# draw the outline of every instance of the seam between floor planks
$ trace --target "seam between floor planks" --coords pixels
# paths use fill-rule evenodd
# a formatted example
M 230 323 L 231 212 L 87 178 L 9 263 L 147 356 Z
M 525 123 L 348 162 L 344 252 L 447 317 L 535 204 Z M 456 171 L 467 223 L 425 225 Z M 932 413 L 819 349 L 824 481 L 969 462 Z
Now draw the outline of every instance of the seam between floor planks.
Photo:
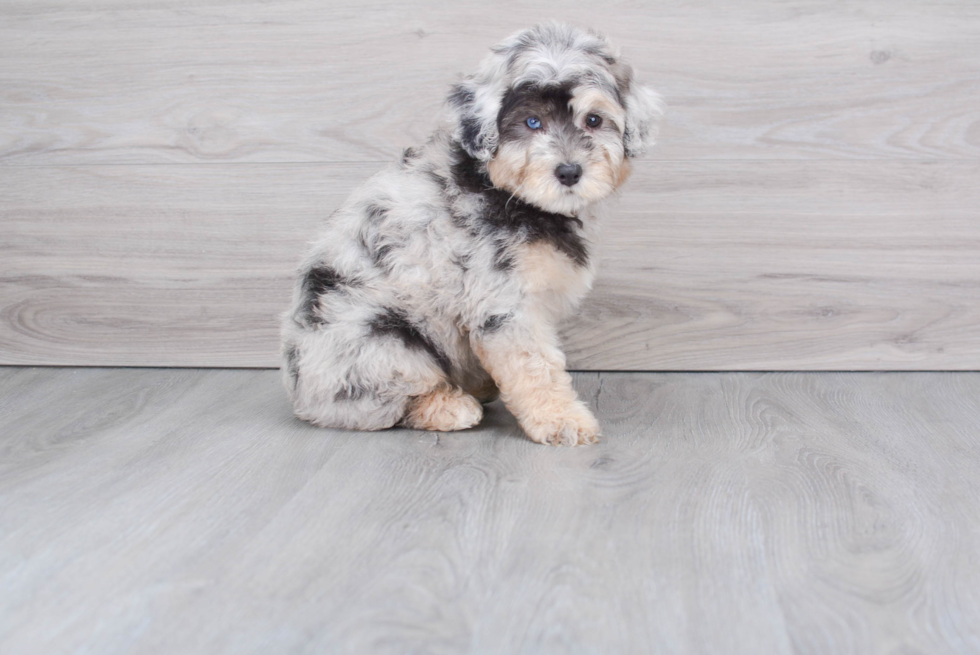
M 400 430 L 364 434 L 316 429 L 291 417 L 276 371 L 0 368 L 0 613 L 0 650 L 13 653 L 58 652 L 479 652 L 867 653 L 886 652 L 973 653 L 980 649 L 980 572 L 974 564 L 980 545 L 980 373 L 578 373 L 573 376 L 580 396 L 596 410 L 606 436 L 595 448 L 558 449 L 532 445 L 498 404 L 478 429 L 449 435 Z

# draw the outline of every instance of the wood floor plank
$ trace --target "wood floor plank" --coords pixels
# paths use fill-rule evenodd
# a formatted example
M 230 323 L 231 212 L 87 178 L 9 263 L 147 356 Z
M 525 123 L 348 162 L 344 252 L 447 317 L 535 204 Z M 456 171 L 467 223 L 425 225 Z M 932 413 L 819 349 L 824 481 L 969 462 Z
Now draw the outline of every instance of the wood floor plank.
M 737 8 L 716 2 L 617 2 L 596 13 L 594 3 L 496 3 L 493 12 L 463 3 L 290 1 L 283 3 L 213 0 L 189 4 L 175 0 L 142 2 L 2 2 L 0 10 L 0 163 L 24 165 L 203 162 L 331 162 L 389 160 L 402 148 L 422 142 L 431 131 L 449 84 L 471 71 L 490 46 L 516 30 L 553 17 L 603 30 L 622 46 L 644 78 L 662 90 L 671 108 L 656 159 L 811 159 L 844 158 L 976 159 L 980 152 L 980 10 L 969 2 L 849 2 L 821 5 L 796 0 L 776 5 L 760 0 L 739 3 Z
M 756 162 L 749 171 L 738 162 L 643 162 L 606 225 L 597 287 L 564 333 L 572 367 L 592 370 L 861 369 L 980 369 L 980 221 L 980 164 L 968 162 Z M 1 169 L 0 244 L 0 362 L 8 364 L 278 366 L 277 316 L 287 307 L 293 271 L 318 226 L 378 164 L 111 166 Z
M 597 446 L 558 450 L 530 443 L 504 409 L 494 404 L 480 428 L 450 435 L 401 430 L 362 434 L 318 429 L 292 419 L 275 371 L 44 369 L 0 369 L 0 651 L 20 654 L 62 652 L 312 653 L 497 652 L 835 653 L 916 652 L 965 654 L 980 651 L 980 573 L 974 558 L 980 546 L 980 403 L 980 373 L 576 374 L 575 385 L 603 424 L 605 439 Z

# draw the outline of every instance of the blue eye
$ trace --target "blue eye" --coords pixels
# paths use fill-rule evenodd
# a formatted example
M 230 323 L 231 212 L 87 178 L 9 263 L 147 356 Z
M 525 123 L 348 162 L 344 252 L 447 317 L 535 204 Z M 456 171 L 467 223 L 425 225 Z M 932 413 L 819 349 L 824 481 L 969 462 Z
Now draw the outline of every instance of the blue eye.
M 534 117 L 529 117 L 526 121 L 527 126 L 533 130 L 538 130 L 541 126 L 541 122 L 538 118 Z

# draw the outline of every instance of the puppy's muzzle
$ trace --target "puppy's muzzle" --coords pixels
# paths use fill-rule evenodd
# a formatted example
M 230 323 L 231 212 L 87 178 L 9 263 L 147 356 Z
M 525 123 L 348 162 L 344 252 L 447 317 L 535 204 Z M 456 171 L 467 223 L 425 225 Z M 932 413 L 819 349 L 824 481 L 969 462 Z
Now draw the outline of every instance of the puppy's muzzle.
M 579 181 L 582 175 L 582 167 L 577 164 L 571 164 L 565 163 L 558 166 L 555 170 L 555 175 L 563 185 L 571 187 Z

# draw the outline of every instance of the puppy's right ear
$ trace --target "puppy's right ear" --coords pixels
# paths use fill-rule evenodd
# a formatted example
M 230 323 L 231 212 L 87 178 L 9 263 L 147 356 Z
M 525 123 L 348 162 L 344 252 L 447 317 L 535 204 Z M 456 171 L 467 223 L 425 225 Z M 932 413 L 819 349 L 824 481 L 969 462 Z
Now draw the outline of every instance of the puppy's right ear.
M 454 121 L 454 137 L 462 146 L 470 156 L 478 160 L 485 161 L 492 159 L 497 147 L 499 136 L 497 125 L 497 117 L 500 107 L 499 93 L 488 84 L 481 84 L 473 76 L 460 82 L 454 86 L 448 98 L 448 102 Z
M 661 97 L 651 88 L 638 84 L 633 77 L 633 71 L 630 65 L 620 60 L 613 63 L 610 68 L 615 78 L 626 113 L 624 136 L 624 145 L 627 157 L 634 158 L 640 156 L 654 143 L 658 132 L 659 123 L 665 112 L 665 106 Z

